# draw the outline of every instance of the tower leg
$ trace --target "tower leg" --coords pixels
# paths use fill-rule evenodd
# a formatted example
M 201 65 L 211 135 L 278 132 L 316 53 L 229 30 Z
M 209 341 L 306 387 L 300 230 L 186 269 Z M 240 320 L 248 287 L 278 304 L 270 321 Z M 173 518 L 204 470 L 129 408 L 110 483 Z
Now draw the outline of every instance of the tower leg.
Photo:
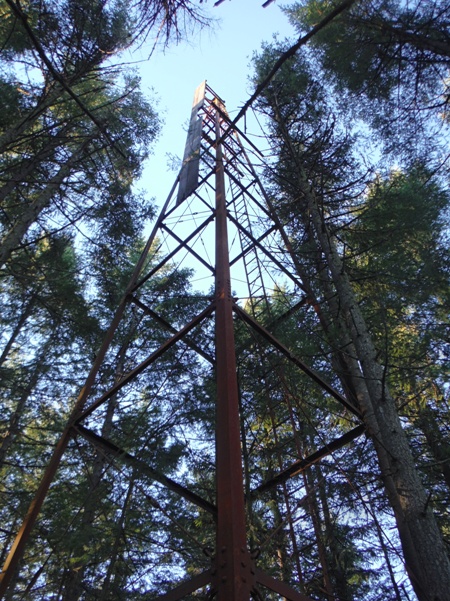
M 216 425 L 216 469 L 217 509 L 218 513 L 216 559 L 218 601 L 248 601 L 253 587 L 252 564 L 246 541 L 245 508 L 242 466 L 238 393 L 233 317 L 233 302 L 231 290 L 223 158 L 221 144 L 216 147 L 216 330 L 216 374 L 217 396 Z M 219 112 L 216 112 L 216 141 L 220 139 L 221 133 Z

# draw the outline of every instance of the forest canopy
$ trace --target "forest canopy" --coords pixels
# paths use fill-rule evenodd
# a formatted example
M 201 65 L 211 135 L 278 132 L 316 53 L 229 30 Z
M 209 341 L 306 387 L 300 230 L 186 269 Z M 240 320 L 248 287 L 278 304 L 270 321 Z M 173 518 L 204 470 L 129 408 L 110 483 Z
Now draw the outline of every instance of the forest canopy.
M 242 244 L 236 260 L 245 270 L 246 293 L 233 291 L 239 405 L 240 453 L 249 557 L 271 576 L 314 601 L 446 601 L 450 587 L 450 527 L 448 509 L 450 488 L 449 311 L 450 306 L 449 203 L 449 116 L 450 6 L 442 1 L 353 1 L 307 0 L 289 3 L 283 10 L 298 39 L 265 41 L 248 66 L 252 94 L 235 119 L 237 135 L 223 145 L 231 239 Z M 45 486 L 45 501 L 9 574 L 4 599 L 111 600 L 153 599 L 209 570 L 216 560 L 216 446 L 218 386 L 214 378 L 218 356 L 213 324 L 215 291 L 197 286 L 196 269 L 165 250 L 173 228 L 190 217 L 194 234 L 174 234 L 172 242 L 214 277 L 213 244 L 201 238 L 218 216 L 210 199 L 218 142 L 211 139 L 231 123 L 218 97 L 210 102 L 223 120 L 214 134 L 207 107 L 201 106 L 200 185 L 189 201 L 182 199 L 158 222 L 153 200 L 138 190 L 140 177 L 162 127 L 154 99 L 144 94 L 138 74 L 120 60 L 125 51 L 156 37 L 163 48 L 184 39 L 195 44 L 198 29 L 209 24 L 201 1 L 179 0 L 21 2 L 0 0 L 0 294 L 2 299 L 0 365 L 0 553 L 3 566 L 34 497 L 46 467 L 59 452 L 58 466 Z M 262 132 L 242 132 L 241 115 L 254 112 Z M 210 599 L 207 586 L 186 594 L 188 599 Z M 159 230 L 146 245 L 144 233 L 152 221 Z M 280 598 L 263 588 L 262 599 Z M 199 200 L 202 212 L 190 207 Z

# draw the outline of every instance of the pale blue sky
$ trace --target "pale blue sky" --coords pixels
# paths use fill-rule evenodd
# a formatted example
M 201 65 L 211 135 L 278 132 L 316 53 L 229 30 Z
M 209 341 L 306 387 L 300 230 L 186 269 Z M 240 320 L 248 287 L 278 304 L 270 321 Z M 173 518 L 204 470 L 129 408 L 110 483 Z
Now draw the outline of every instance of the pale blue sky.
M 167 171 L 167 152 L 182 157 L 185 143 L 185 126 L 189 118 L 195 88 L 204 80 L 224 99 L 229 113 L 232 117 L 251 94 L 251 88 L 248 82 L 249 64 L 253 52 L 259 49 L 262 41 L 270 41 L 276 32 L 280 38 L 295 36 L 278 2 L 274 2 L 266 8 L 262 8 L 263 0 L 227 0 L 214 9 L 212 0 L 205 3 L 208 14 L 221 21 L 210 29 L 196 35 L 194 42 L 171 46 L 163 53 L 158 49 L 148 61 L 139 64 L 143 88 L 144 93 L 153 88 L 159 98 L 159 112 L 165 120 L 163 131 L 145 170 L 141 185 L 152 196 L 156 197 L 158 205 L 163 204 L 177 173 Z M 134 60 L 146 59 L 153 42 L 149 39 L 146 45 L 134 53 Z M 248 121 L 247 126 L 251 132 L 251 125 Z M 282 5 L 294 4 L 288 1 Z

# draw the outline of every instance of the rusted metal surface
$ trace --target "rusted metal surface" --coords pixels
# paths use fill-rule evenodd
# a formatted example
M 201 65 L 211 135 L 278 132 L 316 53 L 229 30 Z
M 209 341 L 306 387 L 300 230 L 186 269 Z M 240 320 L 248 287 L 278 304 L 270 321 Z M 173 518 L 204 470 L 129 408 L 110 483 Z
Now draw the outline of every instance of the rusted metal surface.
M 222 148 L 219 143 L 216 148 L 216 312 L 216 384 L 217 388 L 216 411 L 216 477 L 217 505 L 216 576 L 218 601 L 248 601 L 254 585 L 254 578 L 252 572 L 252 560 L 247 548 L 240 431 L 239 404 L 233 317 L 233 300 L 231 292 L 224 172 Z M 221 138 L 220 115 L 215 113 L 217 139 Z
M 363 434 L 366 430 L 365 425 L 361 424 L 340 437 L 332 441 L 320 449 L 303 459 L 299 460 L 269 480 L 265 482 L 255 489 L 252 494 L 261 493 L 266 491 L 279 484 L 281 484 L 290 478 L 298 475 L 312 465 L 333 452 L 345 446 Z
M 314 381 L 325 391 L 332 396 L 355 415 L 361 417 L 360 411 L 341 394 L 323 379 L 317 372 L 312 369 L 296 356 L 292 354 L 290 350 L 262 326 L 252 318 L 235 303 L 232 309 L 239 315 L 241 319 L 247 323 L 259 334 L 268 341 L 287 358 L 304 372 L 308 376 Z
M 260 569 L 255 569 L 257 583 L 279 594 L 280 596 L 289 601 L 313 601 L 311 598 L 298 592 L 290 586 L 283 582 L 271 577 Z
M 192 320 L 183 328 L 163 344 L 144 361 L 131 371 L 122 377 L 123 378 L 80 414 L 76 418 L 73 423 L 78 423 L 90 415 L 99 407 L 137 377 L 141 373 L 160 357 L 169 349 L 180 340 L 189 332 L 200 323 L 214 311 L 214 302 Z
M 181 584 L 165 594 L 158 597 L 158 601 L 177 601 L 196 591 L 197 590 L 206 586 L 212 581 L 211 570 L 206 570 L 200 574 Z
M 81 425 L 73 426 L 74 431 L 80 434 L 94 445 L 106 451 L 123 462 L 134 467 L 138 468 L 140 472 L 146 475 L 151 479 L 163 484 L 166 488 L 176 493 L 180 496 L 200 507 L 215 516 L 217 512 L 216 507 L 195 493 L 166 476 L 118 446 L 111 441 L 93 432 Z
M 195 92 L 189 128 L 186 143 L 183 161 L 183 165 L 180 174 L 180 184 L 178 190 L 177 201 L 177 205 L 181 203 L 195 190 L 198 185 L 200 149 L 203 119 L 199 113 L 204 106 L 205 98 L 205 88 L 206 82 L 202 82 Z

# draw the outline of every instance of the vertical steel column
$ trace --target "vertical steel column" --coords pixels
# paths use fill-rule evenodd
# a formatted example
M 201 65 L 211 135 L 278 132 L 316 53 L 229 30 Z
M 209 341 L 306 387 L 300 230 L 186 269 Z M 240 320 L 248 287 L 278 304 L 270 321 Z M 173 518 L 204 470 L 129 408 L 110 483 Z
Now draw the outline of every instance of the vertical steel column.
M 252 564 L 246 541 L 245 509 L 242 464 L 237 376 L 231 290 L 223 157 L 221 144 L 217 143 L 216 150 L 216 336 L 216 378 L 217 390 L 216 429 L 216 470 L 217 508 L 218 512 L 216 560 L 218 601 L 248 601 L 253 587 Z M 219 111 L 216 111 L 216 142 L 220 140 L 221 132 Z

